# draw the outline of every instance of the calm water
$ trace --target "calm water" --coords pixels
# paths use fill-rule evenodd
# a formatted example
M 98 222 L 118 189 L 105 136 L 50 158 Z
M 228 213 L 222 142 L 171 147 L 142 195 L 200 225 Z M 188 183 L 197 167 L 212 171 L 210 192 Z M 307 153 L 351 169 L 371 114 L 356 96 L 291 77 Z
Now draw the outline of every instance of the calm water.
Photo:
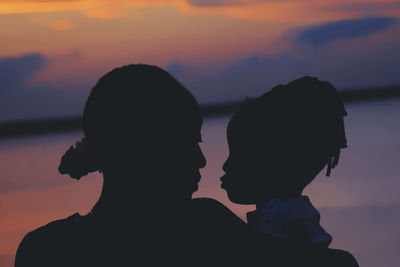
M 400 149 L 400 100 L 383 101 L 354 104 L 347 106 L 349 115 L 345 120 L 349 146 L 343 153 L 339 166 L 333 170 L 332 176 L 328 178 L 321 175 L 307 188 L 305 194 L 310 196 L 312 202 L 321 211 L 321 222 L 324 227 L 334 237 L 332 247 L 342 248 L 349 251 L 355 255 L 361 266 L 368 267 L 377 266 L 398 267 L 398 252 L 400 248 L 400 181 L 399 177 Z M 60 157 L 68 147 L 81 137 L 80 132 L 66 134 L 4 140 L 0 142 L 0 266 L 11 266 L 18 243 L 27 232 L 50 221 L 68 216 L 76 212 L 87 213 L 99 197 L 102 184 L 101 177 L 97 174 L 92 174 L 78 182 L 58 174 L 57 169 Z M 203 129 L 203 140 L 202 147 L 207 160 L 207 166 L 203 169 L 200 190 L 194 195 L 217 198 L 244 219 L 246 212 L 255 207 L 235 205 L 229 202 L 224 191 L 220 187 L 219 178 L 222 174 L 221 167 L 228 153 L 225 137 L 225 127 L 229 118 L 222 117 L 206 120 Z

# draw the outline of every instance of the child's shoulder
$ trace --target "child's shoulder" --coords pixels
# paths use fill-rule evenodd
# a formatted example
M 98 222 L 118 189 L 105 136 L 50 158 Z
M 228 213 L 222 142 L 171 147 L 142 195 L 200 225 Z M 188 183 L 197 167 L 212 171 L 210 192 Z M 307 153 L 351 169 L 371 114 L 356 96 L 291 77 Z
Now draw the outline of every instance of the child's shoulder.
M 338 266 L 347 267 L 359 267 L 359 266 L 354 256 L 350 253 L 346 251 L 338 249 L 328 249 L 321 251 L 319 254 L 319 262 L 325 264 L 322 266 L 330 266 L 334 267 Z

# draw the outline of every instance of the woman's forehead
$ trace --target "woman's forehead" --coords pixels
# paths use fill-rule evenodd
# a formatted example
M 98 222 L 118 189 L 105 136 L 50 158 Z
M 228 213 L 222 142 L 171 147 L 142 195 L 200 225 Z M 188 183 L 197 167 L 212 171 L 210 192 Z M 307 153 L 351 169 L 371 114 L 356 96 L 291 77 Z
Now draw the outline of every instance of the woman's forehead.
M 197 116 L 193 116 L 192 118 L 187 118 L 183 120 L 178 119 L 176 120 L 172 120 L 169 122 L 164 122 L 162 127 L 164 128 L 163 131 L 165 133 L 171 137 L 176 136 L 177 138 L 181 138 L 188 137 L 193 138 L 193 136 L 200 137 L 202 125 L 203 121 L 201 117 Z

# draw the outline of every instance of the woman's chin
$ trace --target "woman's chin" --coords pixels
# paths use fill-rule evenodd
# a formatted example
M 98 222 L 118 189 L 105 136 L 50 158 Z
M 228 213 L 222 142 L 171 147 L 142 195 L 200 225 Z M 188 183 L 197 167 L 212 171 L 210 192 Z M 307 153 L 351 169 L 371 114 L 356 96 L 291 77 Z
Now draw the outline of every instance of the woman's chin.
M 228 188 L 222 184 L 221 187 L 222 188 L 226 190 L 227 194 L 228 197 L 231 202 L 238 204 L 247 205 L 254 204 L 254 201 L 248 197 L 233 190 Z
M 194 183 L 192 190 L 192 194 L 196 192 L 197 190 L 198 192 L 198 187 L 199 189 L 197 182 L 195 185 Z

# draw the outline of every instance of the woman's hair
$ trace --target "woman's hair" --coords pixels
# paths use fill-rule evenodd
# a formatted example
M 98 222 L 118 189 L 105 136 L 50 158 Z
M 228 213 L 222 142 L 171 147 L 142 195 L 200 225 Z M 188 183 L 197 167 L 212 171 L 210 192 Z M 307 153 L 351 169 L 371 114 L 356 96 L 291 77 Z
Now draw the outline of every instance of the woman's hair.
M 347 114 L 342 101 L 337 91 L 330 83 L 320 81 L 316 78 L 307 76 L 293 81 L 286 85 L 278 85 L 262 96 L 249 100 L 232 118 L 229 125 L 232 131 L 239 131 L 242 137 L 249 139 L 261 150 L 260 155 L 274 151 L 276 156 L 282 155 L 284 159 L 288 159 L 291 162 L 281 162 L 298 174 L 296 177 L 303 177 L 302 181 L 293 181 L 303 188 L 327 165 L 327 171 L 326 175 L 329 176 L 331 171 L 339 162 L 340 149 L 347 147 L 343 118 Z
M 64 156 L 59 169 L 61 173 L 68 173 L 72 177 L 78 179 L 91 171 L 95 171 L 113 163 L 128 155 L 144 149 L 161 139 L 168 140 L 168 135 L 172 135 L 184 127 L 188 127 L 195 116 L 200 117 L 200 113 L 198 103 L 188 90 L 167 72 L 156 66 L 140 64 L 136 65 L 129 65 L 114 69 L 102 77 L 92 89 L 85 105 L 83 116 L 83 127 L 85 138 L 78 144 L 82 147 L 70 148 Z M 132 149 L 133 145 L 136 151 L 126 151 L 123 149 Z

